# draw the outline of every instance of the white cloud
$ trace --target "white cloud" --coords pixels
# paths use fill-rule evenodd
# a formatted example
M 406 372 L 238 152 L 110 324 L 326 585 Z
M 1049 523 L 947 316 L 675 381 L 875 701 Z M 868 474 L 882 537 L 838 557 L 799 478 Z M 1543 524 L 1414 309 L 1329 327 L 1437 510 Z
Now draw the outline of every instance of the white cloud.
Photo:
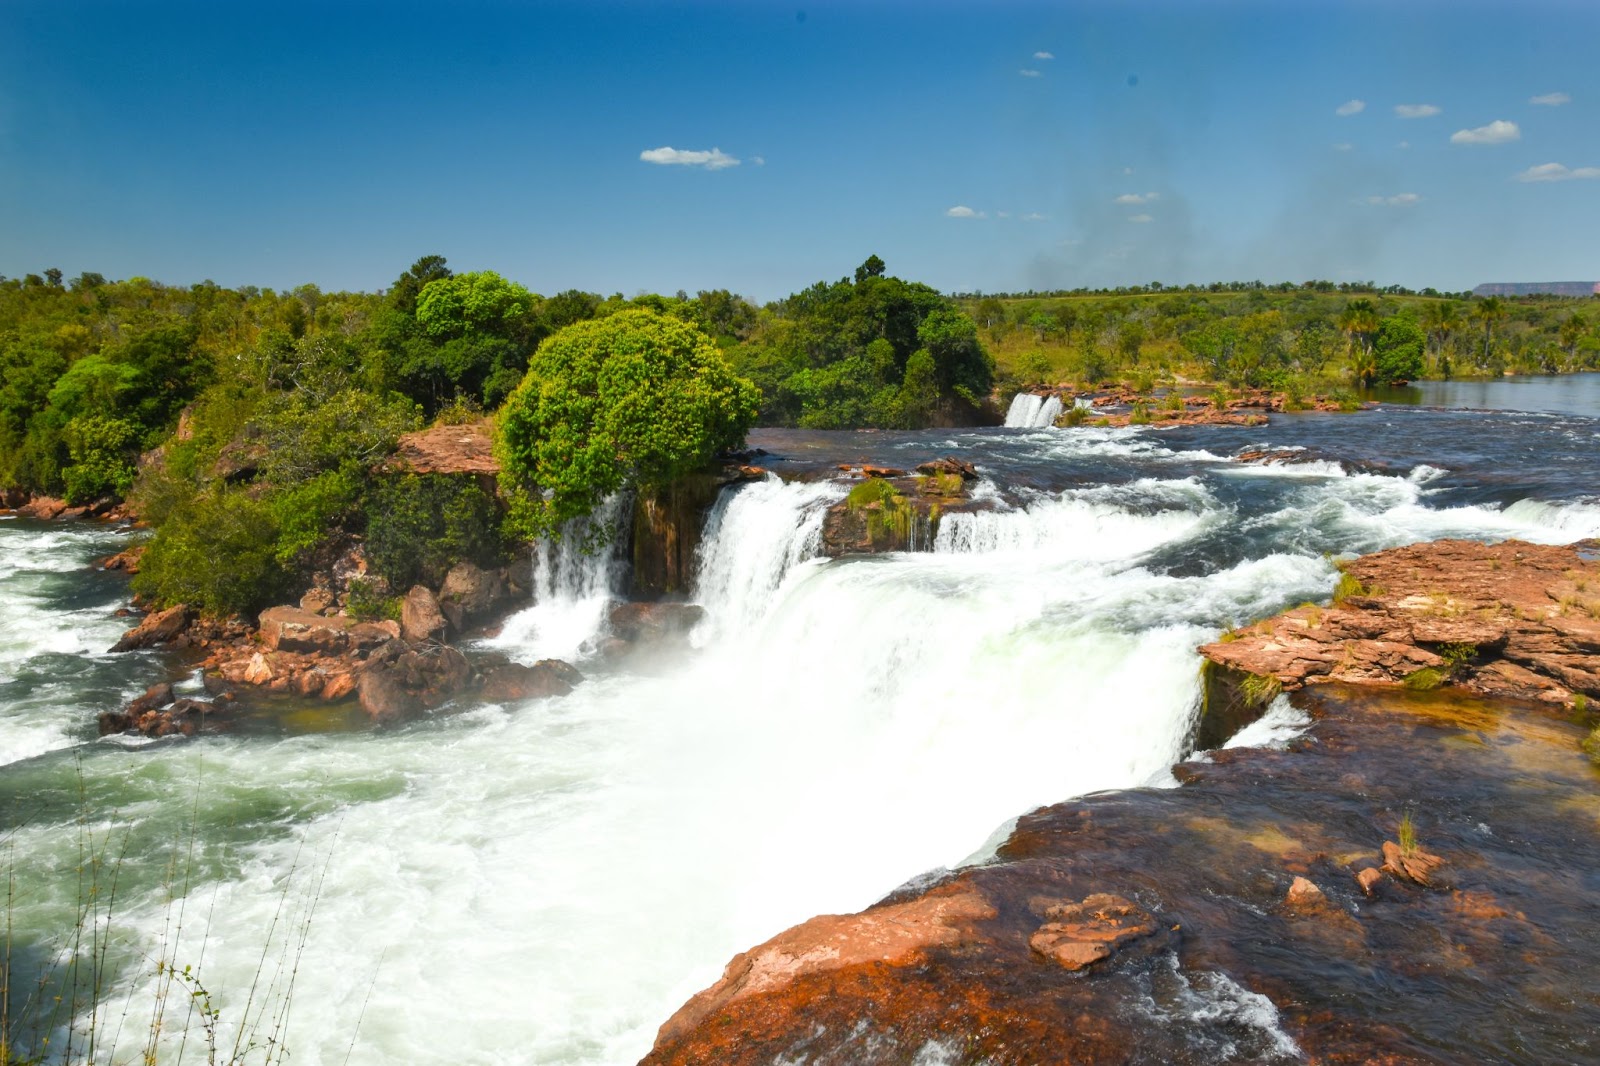
M 1146 204 L 1159 199 L 1159 195 L 1156 191 L 1143 194 L 1130 193 L 1121 195 L 1115 198 L 1114 203 L 1121 205 L 1134 206 Z
M 1351 142 L 1340 142 L 1332 145 L 1332 147 L 1335 151 L 1344 152 L 1348 152 L 1353 150 L 1354 146 Z
M 1038 51 L 1033 54 L 1033 59 L 1044 61 L 1054 60 L 1055 56 L 1051 53 L 1047 51 Z
M 1397 144 L 1397 148 L 1404 150 L 1409 149 L 1411 146 L 1409 141 L 1402 141 Z
M 1021 216 L 1021 220 L 1032 222 L 1043 221 L 1048 217 L 1038 212 L 1030 212 Z
M 1504 120 L 1495 120 L 1485 126 L 1472 129 L 1462 129 L 1453 134 L 1449 140 L 1454 144 L 1477 145 L 1491 145 L 1512 142 L 1520 139 L 1520 130 L 1516 123 Z
M 1134 168 L 1130 167 L 1124 167 L 1121 172 L 1123 176 L 1132 176 L 1134 173 Z
M 973 209 L 964 205 L 957 205 L 948 209 L 945 213 L 946 217 L 963 219 L 984 218 L 984 213 Z
M 998 211 L 995 216 L 1002 219 L 1008 219 L 1012 216 L 1009 211 Z
M 1018 71 L 1022 77 L 1029 78 L 1036 78 L 1041 77 L 1041 71 L 1034 69 L 1022 69 Z
M 1154 221 L 1153 215 L 1145 214 L 1140 214 L 1129 216 L 1128 221 L 1141 224 L 1150 223 Z
M 1345 117 L 1351 116 L 1362 112 L 1366 106 L 1365 102 L 1359 99 L 1352 99 L 1341 105 L 1335 109 L 1336 116 Z
M 1404 119 L 1415 119 L 1431 117 L 1440 114 L 1442 109 L 1435 105 L 1429 104 L 1401 104 L 1395 106 L 1394 111 L 1397 117 Z
M 751 158 L 752 163 L 757 166 L 764 166 L 766 162 L 763 156 L 756 155 Z
M 1553 92 L 1532 97 L 1529 101 L 1530 104 L 1544 106 L 1561 106 L 1571 102 L 1571 97 L 1565 92 Z
M 1415 193 L 1406 192 L 1388 196 L 1370 196 L 1366 199 L 1366 203 L 1372 206 L 1405 207 L 1414 206 L 1422 201 L 1422 197 Z
M 741 160 L 723 153 L 718 147 L 708 151 L 698 150 L 681 150 L 665 146 L 660 148 L 642 151 L 639 156 L 642 161 L 660 165 L 678 165 L 702 167 L 709 170 L 718 170 L 739 165 Z
M 1523 182 L 1549 182 L 1588 179 L 1600 179 L 1600 167 L 1589 167 L 1569 168 L 1559 163 L 1552 162 L 1531 167 L 1515 176 L 1516 180 Z

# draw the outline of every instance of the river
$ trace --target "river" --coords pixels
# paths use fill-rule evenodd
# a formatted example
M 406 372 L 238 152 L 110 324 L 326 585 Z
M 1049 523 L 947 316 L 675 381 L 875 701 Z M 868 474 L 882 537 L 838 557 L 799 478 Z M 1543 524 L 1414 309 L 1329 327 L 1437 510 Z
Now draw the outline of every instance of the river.
M 695 598 L 708 612 L 690 653 L 622 671 L 592 659 L 617 564 L 557 549 L 540 553 L 539 596 L 493 643 L 521 659 L 567 655 L 591 676 L 569 697 L 547 702 L 455 707 L 399 729 L 355 732 L 312 717 L 198 742 L 96 739 L 94 716 L 170 675 L 161 653 L 109 656 L 126 585 L 88 566 L 128 537 L 98 526 L 0 521 L 0 850 L 13 877 L 14 1017 L 38 974 L 62 974 L 61 936 L 76 924 L 87 852 L 104 856 L 96 908 L 110 981 L 93 1020 L 100 1059 L 136 1060 L 161 1000 L 153 958 L 199 969 L 225 1054 L 240 1036 L 286 1041 L 297 1064 L 410 1062 L 612 1064 L 638 1060 L 659 1024 L 738 952 L 813 914 L 858 910 L 925 872 L 983 858 L 1021 812 L 1093 790 L 1170 783 L 1197 709 L 1197 646 L 1225 628 L 1331 592 L 1335 556 L 1443 536 L 1564 542 L 1600 534 L 1600 399 L 1592 376 L 1481 394 L 1509 408 L 1523 393 L 1588 388 L 1587 408 L 1517 412 L 1388 405 L 1364 413 L 1275 416 L 1270 428 L 1012 429 L 878 433 L 757 432 L 781 474 L 864 460 L 902 466 L 949 453 L 977 463 L 992 511 L 946 517 L 932 552 L 832 561 L 817 558 L 821 513 L 845 488 L 827 479 L 765 480 L 725 492 L 708 524 Z M 167 998 L 163 1062 L 175 1058 L 188 990 Z M 1257 448 L 1295 451 L 1305 462 L 1251 466 L 1228 457 Z M 184 1053 L 205 1059 L 197 1025 Z

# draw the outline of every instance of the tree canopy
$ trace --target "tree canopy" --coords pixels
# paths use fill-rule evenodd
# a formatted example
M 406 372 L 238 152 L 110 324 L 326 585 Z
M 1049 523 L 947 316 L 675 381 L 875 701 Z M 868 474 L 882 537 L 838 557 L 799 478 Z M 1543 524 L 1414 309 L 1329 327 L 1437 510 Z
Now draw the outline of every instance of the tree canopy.
M 645 307 L 571 325 L 545 340 L 535 355 L 525 377 L 509 398 L 496 419 L 496 451 L 515 520 L 526 532 L 550 534 L 566 521 L 586 516 L 608 496 L 630 485 L 651 493 L 709 462 L 717 452 L 739 447 L 755 417 L 760 394 L 751 382 L 734 374 L 711 339 L 692 324 Z

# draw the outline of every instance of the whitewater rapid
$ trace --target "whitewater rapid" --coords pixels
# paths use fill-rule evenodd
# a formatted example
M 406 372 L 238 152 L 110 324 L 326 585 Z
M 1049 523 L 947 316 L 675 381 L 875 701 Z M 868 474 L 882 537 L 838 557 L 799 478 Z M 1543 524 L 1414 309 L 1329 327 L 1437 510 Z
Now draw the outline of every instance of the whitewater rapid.
M 1041 470 L 1136 463 L 1138 476 L 1114 484 L 1010 485 L 980 466 L 989 511 L 945 516 L 931 552 L 828 561 L 820 557 L 822 516 L 846 485 L 769 479 L 726 490 L 708 519 L 694 598 L 707 609 L 690 654 L 634 672 L 595 657 L 623 571 L 615 553 L 542 548 L 532 578 L 538 601 L 508 622 L 494 643 L 525 658 L 568 655 L 590 678 L 563 700 L 469 707 L 386 732 L 217 737 L 127 751 L 82 735 L 87 705 L 139 689 L 138 665 L 57 707 L 8 707 L 7 759 L 78 747 L 8 768 L 9 795 L 59 794 L 54 807 L 8 834 L 20 881 L 41 887 L 17 908 L 21 927 L 45 929 L 70 919 L 74 795 L 82 794 L 107 832 L 128 832 L 133 857 L 117 922 L 125 1058 L 140 1040 L 153 986 L 141 961 L 166 943 L 179 965 L 201 959 L 228 1036 L 241 1024 L 245 991 L 303 929 L 288 1034 L 295 1062 L 628 1063 L 647 1051 L 659 1024 L 739 952 L 814 914 L 858 910 L 926 871 L 982 859 L 1010 819 L 1035 807 L 1099 789 L 1172 783 L 1168 767 L 1184 753 L 1199 696 L 1196 647 L 1223 628 L 1329 592 L 1337 572 L 1327 555 L 1449 535 L 1565 541 L 1600 532 L 1600 506 L 1576 500 L 1444 506 L 1434 469 L 1356 473 L 1337 463 L 1248 467 L 1207 452 L 1171 449 L 1139 431 L 1038 429 L 1012 434 L 1003 447 Z M 90 547 L 58 541 L 54 528 L 19 532 L 20 567 L 0 574 L 0 590 L 32 612 L 0 645 L 0 672 L 9 679 L 60 653 L 94 663 L 119 628 L 102 603 L 52 629 L 37 623 L 52 602 L 27 584 L 83 564 Z M 192 834 L 181 855 L 195 870 L 184 932 L 173 949 L 165 863 Z M 1257 731 L 1270 744 L 1296 725 L 1284 711 Z

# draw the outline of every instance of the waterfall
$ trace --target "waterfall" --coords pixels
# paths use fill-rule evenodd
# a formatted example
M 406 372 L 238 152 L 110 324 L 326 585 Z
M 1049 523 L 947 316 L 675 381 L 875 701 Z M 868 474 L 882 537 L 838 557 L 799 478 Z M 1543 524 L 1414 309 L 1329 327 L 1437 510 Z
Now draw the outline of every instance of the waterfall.
M 630 496 L 619 494 L 607 498 L 592 515 L 567 523 L 555 540 L 541 540 L 535 547 L 532 564 L 533 605 L 507 619 L 498 635 L 487 643 L 526 663 L 546 658 L 577 660 L 591 652 L 605 628 L 607 608 L 618 597 L 628 561 L 623 553 L 632 504 Z M 606 531 L 604 542 L 585 551 L 586 542 L 597 532 Z
M 1055 396 L 1042 397 L 1029 393 L 1018 393 L 1014 398 L 1008 410 L 1005 426 L 1009 428 L 1047 428 L 1052 426 L 1062 410 L 1062 402 Z

